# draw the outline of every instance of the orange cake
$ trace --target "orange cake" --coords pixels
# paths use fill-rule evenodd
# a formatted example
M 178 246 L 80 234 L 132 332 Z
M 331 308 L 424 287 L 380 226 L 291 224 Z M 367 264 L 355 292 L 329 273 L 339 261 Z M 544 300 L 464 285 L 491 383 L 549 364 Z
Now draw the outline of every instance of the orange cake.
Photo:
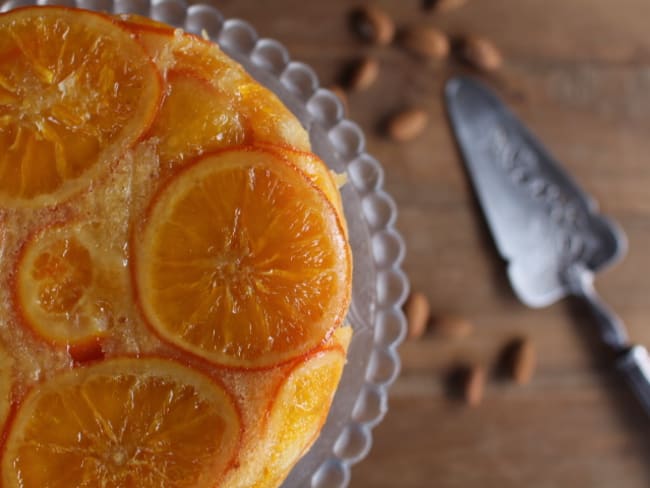
M 307 133 L 280 101 L 209 41 L 136 16 L 116 17 L 59 7 L 31 7 L 0 15 L 0 422 L 0 483 L 3 488 L 277 487 L 319 435 L 342 373 L 351 333 L 343 324 L 351 294 L 351 255 L 337 182 L 322 161 L 311 152 Z

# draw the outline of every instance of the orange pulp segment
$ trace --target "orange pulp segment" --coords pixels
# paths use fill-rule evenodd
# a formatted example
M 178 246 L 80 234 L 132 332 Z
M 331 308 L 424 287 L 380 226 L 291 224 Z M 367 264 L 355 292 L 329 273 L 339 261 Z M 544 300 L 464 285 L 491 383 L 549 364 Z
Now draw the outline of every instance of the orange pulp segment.
M 334 176 L 325 163 L 316 154 L 309 152 L 299 151 L 292 148 L 264 145 L 264 147 L 274 152 L 280 156 L 286 159 L 308 176 L 313 183 L 322 191 L 329 201 L 333 204 L 339 215 L 341 222 L 345 224 L 342 201 L 338 185 L 334 178 Z
M 69 224 L 49 227 L 35 234 L 26 245 L 18 264 L 16 287 L 17 307 L 27 325 L 42 338 L 61 345 L 67 345 L 82 342 L 105 333 L 112 324 L 111 290 L 105 284 L 108 280 L 110 264 L 103 264 L 95 250 L 97 238 L 90 233 L 90 226 L 79 224 Z
M 278 486 L 296 462 L 312 444 L 320 431 L 325 421 L 345 364 L 345 350 L 341 348 L 334 348 L 321 351 L 295 367 L 286 377 L 279 390 L 269 414 L 268 426 L 269 446 L 262 473 L 254 488 L 270 488 Z
M 239 446 L 241 424 L 238 412 L 227 392 L 211 379 L 196 371 L 169 360 L 148 358 L 144 359 L 114 359 L 66 372 L 38 386 L 29 394 L 18 412 L 8 438 L 2 466 L 4 488 L 51 487 L 157 488 L 162 486 L 180 488 L 213 488 L 232 463 Z
M 56 194 L 55 202 L 80 185 L 81 176 L 105 162 L 114 160 L 148 128 L 158 107 L 160 92 L 159 74 L 141 47 L 128 33 L 109 18 L 95 13 L 57 8 L 46 7 L 21 9 L 0 16 L 0 197 L 26 202 L 39 196 Z
M 297 169 L 267 150 L 250 149 L 225 151 L 203 158 L 176 177 L 154 200 L 142 238 L 136 243 L 135 278 L 141 307 L 148 322 L 162 338 L 188 351 L 218 364 L 245 367 L 269 366 L 303 354 L 322 342 L 342 321 L 350 301 L 351 260 L 349 248 L 335 210 L 320 191 Z

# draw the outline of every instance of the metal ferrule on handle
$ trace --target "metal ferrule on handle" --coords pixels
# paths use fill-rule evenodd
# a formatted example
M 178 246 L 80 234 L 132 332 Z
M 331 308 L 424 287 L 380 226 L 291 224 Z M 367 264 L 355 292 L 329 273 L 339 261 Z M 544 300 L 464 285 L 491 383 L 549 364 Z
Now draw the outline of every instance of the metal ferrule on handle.
M 580 264 L 576 264 L 569 268 L 566 278 L 574 295 L 580 297 L 588 306 L 600 330 L 602 339 L 618 355 L 617 364 L 618 369 L 623 375 L 648 415 L 650 415 L 650 357 L 645 347 L 637 345 L 630 347 L 627 333 L 622 322 L 615 313 L 610 310 L 597 293 L 593 285 L 593 273 Z

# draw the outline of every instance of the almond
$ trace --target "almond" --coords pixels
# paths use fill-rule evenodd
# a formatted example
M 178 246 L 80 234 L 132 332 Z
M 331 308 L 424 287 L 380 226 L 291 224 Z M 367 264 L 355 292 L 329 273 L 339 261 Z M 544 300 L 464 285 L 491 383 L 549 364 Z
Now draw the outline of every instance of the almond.
M 428 114 L 422 109 L 413 108 L 402 111 L 391 118 L 388 123 L 387 130 L 388 135 L 394 140 L 400 142 L 405 142 L 413 139 L 423 132 L 428 123 Z
M 512 377 L 517 384 L 522 385 L 528 384 L 533 377 L 537 362 L 536 353 L 533 342 L 529 338 L 524 338 L 517 341 L 512 352 L 512 366 L 511 371 Z
M 468 0 L 431 0 L 427 2 L 427 8 L 428 8 L 437 12 L 444 12 L 456 9 L 466 4 Z
M 454 315 L 441 315 L 435 319 L 433 324 L 435 333 L 447 338 L 454 339 L 462 339 L 468 337 L 472 332 L 474 328 L 472 323 L 468 320 L 462 317 Z
M 348 99 L 347 95 L 345 91 L 341 86 L 337 85 L 331 85 L 328 89 L 335 94 L 341 103 L 342 107 L 343 107 L 344 113 L 348 113 L 349 109 Z
M 464 399 L 468 406 L 472 407 L 476 407 L 480 405 L 483 399 L 484 395 L 486 380 L 486 373 L 484 368 L 478 365 L 474 365 L 468 369 L 465 380 L 464 387 Z
M 425 333 L 430 314 L 430 305 L 426 296 L 419 292 L 413 292 L 410 296 L 405 306 L 405 313 L 407 318 L 408 328 L 408 337 L 414 339 L 421 337 Z
M 405 31 L 400 38 L 400 42 L 403 47 L 409 51 L 419 56 L 430 59 L 441 60 L 447 57 L 450 49 L 450 45 L 448 37 L 442 32 L 434 28 L 422 27 L 412 27 Z
M 365 39 L 375 44 L 384 46 L 390 44 L 393 40 L 395 33 L 395 25 L 393 19 L 383 10 L 376 6 L 366 5 L 353 12 L 353 21 L 356 31 Z
M 469 36 L 461 41 L 461 55 L 463 59 L 475 68 L 487 72 L 497 71 L 503 64 L 503 59 L 501 53 L 492 42 L 485 38 L 474 36 Z
M 358 63 L 351 71 L 348 81 L 348 87 L 355 91 L 361 91 L 370 87 L 377 79 L 379 72 L 379 64 L 377 60 L 373 58 L 366 58 L 358 62 Z

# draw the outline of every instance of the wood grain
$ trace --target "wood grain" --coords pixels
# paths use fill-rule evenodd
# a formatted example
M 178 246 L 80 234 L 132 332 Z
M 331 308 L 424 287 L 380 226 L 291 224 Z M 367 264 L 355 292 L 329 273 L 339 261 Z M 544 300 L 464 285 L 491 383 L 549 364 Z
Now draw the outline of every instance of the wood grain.
M 288 46 L 293 57 L 313 65 L 325 86 L 336 81 L 345 63 L 370 53 L 382 62 L 379 81 L 366 92 L 350 96 L 350 113 L 367 131 L 369 150 L 385 165 L 387 190 L 395 197 L 400 211 L 398 225 L 409 246 L 404 266 L 415 288 L 428 295 L 434 312 L 460 313 L 475 322 L 475 334 L 459 342 L 430 337 L 402 346 L 403 372 L 392 390 L 389 415 L 375 431 L 375 444 L 368 458 L 353 469 L 351 487 L 499 487 L 646 487 L 650 485 L 650 425 L 617 377 L 598 342 L 584 310 L 567 301 L 542 310 L 528 310 L 514 299 L 464 174 L 446 122 L 441 97 L 442 84 L 448 76 L 467 69 L 455 62 L 425 63 L 393 47 L 379 48 L 362 43 L 348 27 L 347 16 L 355 3 L 344 0 L 309 2 L 294 0 L 226 0 L 214 2 L 227 15 L 249 19 L 264 36 L 278 38 Z M 649 33 L 650 1 L 640 0 L 471 0 L 459 10 L 439 15 L 426 14 L 417 0 L 376 1 L 394 16 L 398 26 L 419 25 L 434 26 L 452 35 L 471 33 L 490 37 L 505 55 L 505 69 L 488 80 L 601 205 L 603 211 L 621 223 L 630 239 L 629 251 L 622 263 L 598 276 L 597 287 L 627 323 L 634 341 L 650 344 L 650 256 L 650 37 Z M 538 370 L 530 386 L 518 387 L 492 374 L 482 407 L 467 410 L 448 390 L 446 379 L 452 365 L 474 361 L 493 368 L 507 339 L 523 334 L 533 338 L 538 349 Z M 380 128 L 387 117 L 401 109 L 415 106 L 427 109 L 431 121 L 424 134 L 409 144 L 395 144 L 382 136 Z

